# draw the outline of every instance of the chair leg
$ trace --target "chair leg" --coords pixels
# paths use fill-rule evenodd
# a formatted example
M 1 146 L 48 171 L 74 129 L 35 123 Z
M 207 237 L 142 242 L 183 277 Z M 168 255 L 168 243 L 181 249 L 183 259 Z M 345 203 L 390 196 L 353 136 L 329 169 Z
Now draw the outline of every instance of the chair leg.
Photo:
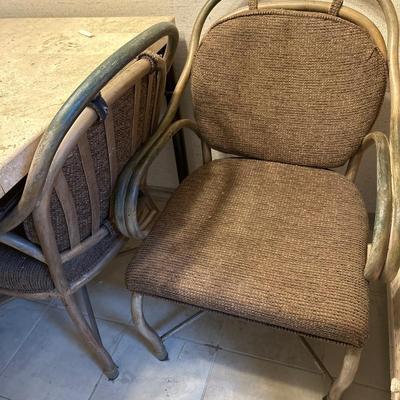
M 109 380 L 113 380 L 117 378 L 119 374 L 118 368 L 105 348 L 97 338 L 97 334 L 90 327 L 84 316 L 79 308 L 75 298 L 71 295 L 67 295 L 62 298 L 62 300 L 69 315 L 72 320 L 76 325 L 82 334 L 84 339 L 90 348 L 95 354 L 99 360 L 101 366 L 105 375 L 107 376 Z
M 340 400 L 344 392 L 352 383 L 357 372 L 362 351 L 362 349 L 350 347 L 346 349 L 343 363 L 342 368 L 338 377 L 333 383 L 328 394 L 323 400 Z
M 168 360 L 168 353 L 159 335 L 155 331 L 152 327 L 150 327 L 145 318 L 143 312 L 143 295 L 138 293 L 133 293 L 132 296 L 131 310 L 133 323 L 138 332 L 145 341 L 149 348 L 152 353 L 161 361 Z
M 82 299 L 87 313 L 88 314 L 89 322 L 93 332 L 97 338 L 98 342 L 102 344 L 102 342 L 98 327 L 93 310 L 90 299 L 87 287 L 86 285 L 80 289 Z

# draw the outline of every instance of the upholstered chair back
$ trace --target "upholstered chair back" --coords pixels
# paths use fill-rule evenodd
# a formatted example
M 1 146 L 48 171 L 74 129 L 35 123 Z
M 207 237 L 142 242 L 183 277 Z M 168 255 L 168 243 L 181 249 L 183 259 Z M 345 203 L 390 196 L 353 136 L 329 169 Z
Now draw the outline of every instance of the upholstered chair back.
M 325 13 L 270 9 L 248 10 L 227 17 L 217 22 L 204 37 L 195 59 L 192 74 L 192 91 L 195 114 L 203 138 L 212 147 L 222 151 L 248 157 L 293 164 L 318 167 L 335 167 L 344 164 L 355 152 L 375 121 L 386 89 L 387 68 L 385 59 L 366 30 L 355 24 L 337 16 L 337 9 L 332 7 L 330 13 Z
M 156 58 L 147 57 L 142 59 L 140 63 L 145 63 L 150 72 L 142 73 L 143 77 L 132 84 L 122 88 L 118 86 L 118 79 L 123 80 L 123 73 L 115 78 L 118 94 L 114 95 L 115 101 L 111 104 L 106 105 L 104 118 L 98 118 L 94 124 L 90 126 L 68 156 L 56 181 L 50 205 L 50 213 L 59 251 L 61 252 L 72 248 L 95 233 L 104 225 L 112 229 L 108 223 L 110 214 L 111 199 L 116 179 L 124 166 L 139 147 L 148 137 L 157 121 L 157 107 L 155 103 L 159 95 L 158 88 L 159 73 L 157 71 Z M 24 223 L 25 232 L 30 241 L 39 242 L 30 216 Z M 124 72 L 128 75 L 129 71 Z

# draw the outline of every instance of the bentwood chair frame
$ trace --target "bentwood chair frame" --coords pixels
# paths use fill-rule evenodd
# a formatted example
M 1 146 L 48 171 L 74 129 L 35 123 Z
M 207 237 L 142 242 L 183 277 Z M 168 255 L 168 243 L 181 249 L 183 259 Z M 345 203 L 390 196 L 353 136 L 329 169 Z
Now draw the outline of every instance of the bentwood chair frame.
M 389 67 L 391 102 L 391 110 L 389 140 L 383 132 L 372 132 L 366 136 L 357 152 L 349 161 L 345 176 L 353 182 L 356 178 L 359 166 L 366 149 L 374 144 L 376 148 L 377 164 L 377 197 L 375 222 L 372 243 L 369 248 L 367 261 L 364 272 L 365 278 L 370 281 L 381 279 L 390 283 L 396 275 L 400 264 L 399 238 L 400 232 L 400 154 L 399 115 L 400 105 L 399 54 L 399 31 L 397 15 L 391 0 L 377 0 L 385 16 L 387 28 L 387 47 L 380 32 L 370 20 L 355 10 L 344 6 L 340 8 L 339 16 L 364 28 L 369 34 L 386 59 Z M 180 101 L 190 76 L 195 55 L 199 46 L 202 29 L 209 14 L 221 0 L 208 0 L 198 16 L 194 26 L 187 60 L 176 86 L 169 107 L 156 132 L 130 162 L 120 176 L 120 183 L 116 193 L 115 212 L 116 220 L 121 231 L 139 239 L 145 238 L 149 231 L 136 220 L 138 196 L 141 182 L 146 175 L 148 168 L 159 152 L 172 137 L 183 128 L 187 128 L 199 135 L 197 123 L 188 119 L 183 119 L 173 122 Z M 149 326 L 143 314 L 143 295 L 133 292 L 132 303 L 132 315 L 135 327 L 146 340 L 149 347 L 157 358 L 164 360 L 169 357 L 162 341 L 196 319 L 205 311 L 198 312 L 164 334 L 160 336 Z M 353 381 L 360 361 L 361 349 L 347 347 L 342 368 L 338 377 L 334 380 L 303 336 L 298 335 L 301 341 L 314 358 L 316 364 L 332 383 L 327 399 L 334 400 L 340 399 L 343 393 Z M 328 13 L 331 3 L 316 1 L 283 0 L 260 4 L 256 1 L 250 1 L 250 8 L 271 9 L 286 9 Z M 211 148 L 202 140 L 203 164 L 211 162 Z
M 107 108 L 129 88 L 140 84 L 142 78 L 152 75 L 157 79 L 156 105 L 147 104 L 147 119 L 146 124 L 155 126 L 165 88 L 166 73 L 171 65 L 178 41 L 178 32 L 174 24 L 165 22 L 153 26 L 127 43 L 95 69 L 68 99 L 58 112 L 41 138 L 33 158 L 22 194 L 17 204 L 0 222 L 0 242 L 9 246 L 47 265 L 54 285 L 54 290 L 38 293 L 27 293 L 19 291 L 0 289 L 5 295 L 33 299 L 58 298 L 62 300 L 68 313 L 79 329 L 88 346 L 97 357 L 104 372 L 109 379 L 115 379 L 118 375 L 118 368 L 102 344 L 85 285 L 115 256 L 126 241 L 126 237 L 118 233 L 110 249 L 89 271 L 73 282 L 68 282 L 63 264 L 89 250 L 108 234 L 108 228 L 100 225 L 97 182 L 85 132 L 97 121 L 104 121 L 107 138 L 113 135 L 112 107 Z M 91 236 L 80 241 L 75 207 L 61 170 L 68 156 L 77 144 L 80 152 L 91 202 L 92 224 Z M 71 248 L 61 253 L 58 249 L 50 213 L 50 203 L 53 190 L 57 193 L 65 214 Z M 39 239 L 40 246 L 13 232 L 31 213 L 33 216 L 34 226 Z M 111 182 L 113 188 L 117 179 L 116 156 L 112 144 L 107 143 L 109 158 Z M 144 52 L 157 42 L 167 38 L 165 51 L 163 57 Z M 81 289 L 89 319 L 88 323 L 79 307 L 74 293 Z M 155 211 L 153 205 L 147 201 L 142 220 L 149 221 Z M 133 122 L 134 128 L 141 122 L 137 120 Z M 135 93 L 136 97 L 140 96 L 140 88 Z

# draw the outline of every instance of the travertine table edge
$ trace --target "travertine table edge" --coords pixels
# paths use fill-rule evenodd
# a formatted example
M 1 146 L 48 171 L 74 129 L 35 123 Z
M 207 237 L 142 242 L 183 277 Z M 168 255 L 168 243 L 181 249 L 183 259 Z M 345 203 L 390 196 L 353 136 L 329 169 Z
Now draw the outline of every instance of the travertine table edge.
M 2 45 L 2 63 L 0 67 L 0 199 L 27 174 L 34 152 L 42 134 L 57 111 L 78 85 L 89 75 L 92 70 L 126 42 L 154 24 L 164 21 L 174 22 L 173 16 L 156 16 L 152 17 L 110 17 L 60 18 L 0 18 L 0 38 Z M 157 52 L 166 43 L 161 40 L 150 49 Z M 86 36 L 79 32 L 83 30 L 92 33 L 93 37 Z

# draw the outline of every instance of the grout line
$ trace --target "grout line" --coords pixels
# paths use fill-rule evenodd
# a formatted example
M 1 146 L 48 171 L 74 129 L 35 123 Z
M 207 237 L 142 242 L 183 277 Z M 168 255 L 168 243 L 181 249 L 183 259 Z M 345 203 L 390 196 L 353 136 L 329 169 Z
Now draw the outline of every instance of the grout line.
M 109 318 L 98 316 L 97 316 L 95 312 L 95 316 L 96 320 L 99 320 L 105 322 L 112 323 L 124 326 L 125 327 L 131 327 L 131 320 L 127 322 L 125 322 L 118 320 L 114 320 Z M 61 305 L 53 304 L 49 306 L 51 306 L 52 307 L 54 311 L 55 310 L 66 312 L 65 307 Z M 87 316 L 87 312 L 83 312 L 84 316 Z
M 113 358 L 119 345 L 122 340 L 123 336 L 124 336 L 127 329 L 127 328 L 125 325 L 124 327 L 119 334 L 119 337 L 118 337 L 114 346 L 111 352 L 111 357 Z M 97 389 L 102 379 L 104 374 L 102 373 L 100 373 L 100 375 L 96 383 L 95 384 L 93 389 L 89 396 L 88 400 L 91 400 Z
M 261 361 L 265 361 L 280 365 L 285 367 L 294 369 L 309 373 L 316 375 L 322 376 L 322 373 L 318 371 L 309 369 L 294 365 L 287 364 L 278 360 L 269 359 L 254 355 L 237 351 L 230 349 L 230 350 L 220 347 L 220 350 L 230 353 L 250 358 L 253 358 Z M 388 390 L 378 387 L 361 383 L 354 381 L 353 384 L 356 385 L 383 392 L 389 392 Z M 332 376 L 335 378 L 337 376 Z
M 194 340 L 189 338 L 181 337 L 175 337 L 195 344 L 211 347 L 217 350 L 221 350 L 233 354 L 255 359 L 262 361 L 270 362 L 276 364 L 289 368 L 295 369 L 304 372 L 311 373 L 315 375 L 321 375 L 320 371 L 310 369 L 296 365 L 288 364 L 284 362 L 277 360 L 260 356 L 254 354 L 242 352 L 232 349 L 225 348 L 220 346 Z M 370 389 L 377 390 L 383 392 L 389 392 L 389 390 L 380 387 L 357 382 L 355 380 L 353 384 L 365 387 Z
M 204 386 L 204 387 L 200 400 L 204 400 L 207 390 L 209 382 L 210 382 L 211 376 L 214 370 L 216 358 L 218 353 L 219 349 L 217 348 L 214 354 L 213 358 L 211 362 L 210 368 L 208 372 Z
M 309 373 L 316 375 L 322 376 L 322 373 L 320 371 L 308 369 L 300 366 L 288 364 L 284 362 L 277 360 L 270 359 L 259 356 L 241 352 L 231 349 L 226 349 L 220 346 L 220 349 L 229 353 L 256 359 L 261 361 L 265 361 L 280 365 L 285 367 L 294 369 Z M 361 383 L 354 381 L 353 384 L 380 391 L 385 392 L 388 390 L 378 387 Z M 333 376 L 335 378 L 337 377 Z
M 390 395 L 391 391 L 388 389 L 384 389 L 377 387 L 366 385 L 361 383 L 353 382 L 352 385 L 367 388 L 371 390 L 380 392 L 385 393 L 389 393 Z
M 45 306 L 43 303 L 37 303 L 42 305 L 46 308 L 40 313 L 37 319 L 33 324 L 31 328 L 27 334 L 10 358 L 6 363 L 3 368 L 0 369 L 0 376 L 3 374 L 10 364 L 16 355 L 25 343 L 29 337 L 39 324 L 43 318 L 46 313 L 48 312 L 50 305 Z
M 118 320 L 114 320 L 109 318 L 98 316 L 97 316 L 95 312 L 95 319 L 104 322 L 120 325 L 124 327 L 125 328 L 131 328 L 132 326 L 132 321 L 125 322 Z M 53 304 L 49 304 L 49 305 L 54 311 L 58 311 L 67 313 L 64 306 L 62 305 Z M 85 317 L 87 316 L 87 312 L 82 312 Z
M 263 361 L 271 362 L 277 364 L 287 367 L 296 369 L 300 370 L 304 372 L 308 372 L 313 373 L 319 375 L 319 371 L 310 369 L 303 367 L 295 365 L 288 364 L 284 362 L 277 360 L 260 356 L 254 354 L 242 352 L 237 350 L 226 348 L 219 345 L 215 345 L 204 343 L 198 342 L 194 340 L 188 339 L 184 339 L 197 344 L 209 346 L 210 346 L 219 350 L 238 355 L 255 359 Z
M 98 385 L 99 385 L 101 380 L 103 376 L 103 373 L 100 373 L 100 375 L 93 388 L 93 389 L 90 394 L 88 398 L 88 400 L 91 400 L 92 399 L 94 394 L 97 389 Z
M 180 358 L 181 354 L 182 354 L 185 347 L 188 343 L 188 342 L 184 340 L 180 340 L 183 342 L 178 354 L 176 358 L 177 362 Z M 167 340 L 170 338 L 165 339 Z M 171 337 L 172 339 L 172 336 Z
M 11 301 L 17 299 L 14 297 L 0 294 L 0 308 L 3 304 L 4 305 Z

